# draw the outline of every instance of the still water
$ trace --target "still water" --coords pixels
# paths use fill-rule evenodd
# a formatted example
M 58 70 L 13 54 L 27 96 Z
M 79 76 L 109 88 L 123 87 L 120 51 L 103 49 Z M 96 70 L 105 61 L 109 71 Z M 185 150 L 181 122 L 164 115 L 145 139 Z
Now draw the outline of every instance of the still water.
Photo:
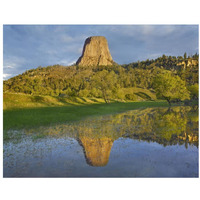
M 21 137 L 14 137 L 20 132 L 10 132 L 14 138 L 4 142 L 4 177 L 198 177 L 198 112 L 196 108 L 188 107 L 172 107 L 171 109 L 165 108 L 153 108 L 134 110 L 119 114 L 88 118 L 82 121 L 46 127 L 38 127 L 37 129 L 23 130 L 20 133 Z

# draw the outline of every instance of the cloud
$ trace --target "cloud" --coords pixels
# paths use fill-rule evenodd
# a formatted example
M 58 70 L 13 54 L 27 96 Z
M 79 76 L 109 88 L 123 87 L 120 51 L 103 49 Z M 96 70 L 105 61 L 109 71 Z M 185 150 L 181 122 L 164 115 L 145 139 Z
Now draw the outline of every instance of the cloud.
M 13 69 L 15 67 L 13 66 L 8 65 L 4 67 L 8 69 Z
M 76 63 L 76 60 L 64 59 L 61 60 L 57 63 L 64 66 L 69 66 Z
M 13 74 L 3 74 L 3 80 L 6 80 L 13 76 Z
M 169 54 L 176 56 L 181 55 L 185 52 L 189 55 L 198 52 L 198 25 L 45 25 L 4 25 L 3 34 L 4 32 L 4 74 L 18 74 L 22 73 L 26 70 L 40 66 L 45 66 L 57 64 L 68 65 L 77 60 L 81 55 L 85 39 L 90 36 L 99 35 L 105 36 L 107 39 L 111 54 L 114 60 L 119 64 L 123 64 L 140 60 L 155 58 L 156 55 Z
M 77 60 L 72 60 L 74 61 L 70 61 L 67 65 L 69 66 L 75 64 Z
M 73 42 L 74 40 L 74 38 L 70 36 L 65 34 L 66 35 L 62 35 L 61 38 L 61 40 L 64 42 L 68 42 L 66 43 L 70 42 Z

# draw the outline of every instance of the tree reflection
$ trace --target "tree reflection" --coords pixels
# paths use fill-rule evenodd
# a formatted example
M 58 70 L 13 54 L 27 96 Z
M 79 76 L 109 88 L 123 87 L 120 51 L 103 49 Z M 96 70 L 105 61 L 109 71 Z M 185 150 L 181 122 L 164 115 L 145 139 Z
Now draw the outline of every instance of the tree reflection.
M 180 106 L 181 107 L 163 108 L 150 108 L 131 111 L 114 115 L 110 115 L 106 116 L 89 118 L 81 121 L 69 124 L 65 124 L 49 127 L 40 128 L 40 130 L 31 130 L 35 132 L 58 137 L 72 137 L 76 139 L 83 148 L 86 160 L 87 163 L 92 166 L 105 166 L 108 162 L 111 149 L 114 141 L 121 137 L 150 142 L 156 142 L 164 146 L 171 145 L 185 145 L 186 149 L 190 145 L 198 146 L 198 112 L 196 108 Z
M 129 133 L 124 135 L 124 137 L 128 137 L 136 139 L 143 140 L 150 142 L 151 141 L 156 142 L 165 146 L 178 144 L 180 145 L 185 144 L 187 148 L 187 144 L 194 145 L 198 147 L 198 112 L 193 112 L 191 107 L 172 107 L 174 108 L 166 109 L 168 108 L 153 109 L 149 112 L 145 112 L 139 115 L 136 115 L 135 119 L 133 123 L 134 124 L 132 129 Z M 136 127 L 140 127 L 139 129 Z

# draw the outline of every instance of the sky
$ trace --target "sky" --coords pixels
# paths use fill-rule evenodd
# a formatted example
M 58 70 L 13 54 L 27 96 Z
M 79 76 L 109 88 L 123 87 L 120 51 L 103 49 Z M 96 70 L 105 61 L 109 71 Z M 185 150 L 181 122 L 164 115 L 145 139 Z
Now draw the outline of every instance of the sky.
M 4 80 L 22 73 L 27 70 L 35 68 L 39 66 L 43 67 L 56 64 L 67 66 L 74 64 L 81 55 L 85 39 L 91 36 L 105 36 L 108 42 L 110 52 L 114 61 L 119 64 L 126 64 L 140 60 L 153 59 L 163 55 L 182 56 L 186 52 L 188 56 L 199 52 L 198 29 L 198 25 L 3 25 L 3 76 Z

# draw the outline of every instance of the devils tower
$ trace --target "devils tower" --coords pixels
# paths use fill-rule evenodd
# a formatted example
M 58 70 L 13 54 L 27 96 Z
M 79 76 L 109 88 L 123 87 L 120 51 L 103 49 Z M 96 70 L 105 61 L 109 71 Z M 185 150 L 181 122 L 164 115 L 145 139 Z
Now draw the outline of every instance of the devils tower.
M 76 65 L 83 66 L 88 66 L 109 65 L 113 65 L 114 63 L 114 62 L 111 55 L 109 50 L 107 41 L 105 37 L 101 36 L 94 36 L 86 39 L 84 45 L 83 49 L 82 56 L 77 60 Z

